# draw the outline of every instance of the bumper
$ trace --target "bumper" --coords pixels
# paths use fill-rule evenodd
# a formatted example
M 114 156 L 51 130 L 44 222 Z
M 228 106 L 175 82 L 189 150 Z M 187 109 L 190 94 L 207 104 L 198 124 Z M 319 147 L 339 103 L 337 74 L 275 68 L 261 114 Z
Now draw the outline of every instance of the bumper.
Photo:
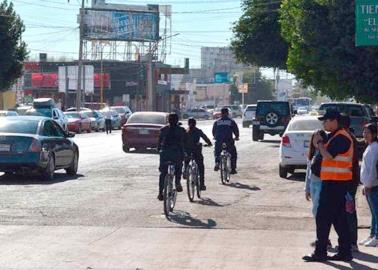
M 286 166 L 295 166 L 307 168 L 307 160 L 306 156 L 302 153 L 296 152 L 297 151 L 292 151 L 285 149 L 283 152 L 281 148 L 280 151 L 280 164 L 285 167 Z
M 18 172 L 33 171 L 37 171 L 45 168 L 47 164 L 47 163 L 41 160 L 41 156 L 40 153 L 26 153 L 21 155 L 17 155 L 1 156 L 0 159 L 0 171 L 5 172 Z
M 158 144 L 158 139 L 156 138 L 146 138 L 126 137 L 122 137 L 123 145 L 128 147 L 131 148 L 157 148 Z

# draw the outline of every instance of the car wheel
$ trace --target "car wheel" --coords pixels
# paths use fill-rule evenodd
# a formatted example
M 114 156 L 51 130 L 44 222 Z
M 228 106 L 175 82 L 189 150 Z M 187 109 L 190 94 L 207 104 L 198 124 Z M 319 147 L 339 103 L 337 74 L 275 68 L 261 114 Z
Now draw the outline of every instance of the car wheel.
M 92 129 L 90 125 L 87 131 L 87 133 L 91 133 Z
M 67 174 L 71 176 L 75 176 L 77 174 L 79 158 L 77 151 L 75 151 L 72 163 L 71 163 L 70 168 L 69 166 L 66 170 L 65 168 Z
M 249 126 L 248 122 L 243 122 L 243 128 L 249 128 Z
M 280 164 L 279 167 L 279 176 L 282 178 L 287 178 L 288 171 L 285 167 Z
M 263 141 L 264 139 L 264 133 L 265 132 L 261 131 L 259 133 L 259 140 Z
M 45 169 L 43 170 L 42 175 L 42 179 L 46 181 L 52 181 L 54 179 L 55 165 L 55 160 L 52 154 L 49 155 L 49 156 L 47 165 Z
M 127 153 L 131 150 L 130 149 L 127 145 L 123 145 L 123 150 L 126 154 Z
M 82 132 L 82 128 L 80 124 L 77 131 L 78 134 L 81 134 Z
M 259 139 L 259 128 L 255 126 L 253 126 L 252 131 L 252 140 L 254 141 L 258 141 Z
M 271 111 L 272 112 L 268 112 L 265 116 L 265 120 L 267 125 L 271 127 L 272 127 L 276 126 L 279 120 L 279 117 L 278 113 Z

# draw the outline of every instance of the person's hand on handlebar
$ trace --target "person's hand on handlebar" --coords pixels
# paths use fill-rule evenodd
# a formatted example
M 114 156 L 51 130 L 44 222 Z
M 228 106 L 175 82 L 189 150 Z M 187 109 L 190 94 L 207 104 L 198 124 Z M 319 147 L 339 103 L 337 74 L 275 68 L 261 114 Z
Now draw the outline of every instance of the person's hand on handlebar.
M 235 141 L 239 141 L 239 137 L 235 137 Z

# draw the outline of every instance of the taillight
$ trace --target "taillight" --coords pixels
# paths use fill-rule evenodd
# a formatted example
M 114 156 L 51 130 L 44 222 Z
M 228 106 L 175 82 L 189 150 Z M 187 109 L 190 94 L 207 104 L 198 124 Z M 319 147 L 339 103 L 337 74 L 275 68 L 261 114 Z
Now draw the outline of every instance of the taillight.
M 40 141 L 39 141 L 35 139 L 33 139 L 31 144 L 29 148 L 29 152 L 40 152 L 42 151 L 42 147 Z
M 289 136 L 286 135 L 282 137 L 282 145 L 286 147 L 291 148 L 291 144 L 290 141 Z

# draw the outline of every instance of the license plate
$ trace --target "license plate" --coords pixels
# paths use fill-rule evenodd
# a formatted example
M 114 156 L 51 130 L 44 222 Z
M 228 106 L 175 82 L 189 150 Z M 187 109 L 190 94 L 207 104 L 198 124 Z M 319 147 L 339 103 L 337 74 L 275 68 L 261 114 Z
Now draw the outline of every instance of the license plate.
M 304 141 L 304 147 L 307 148 L 309 147 L 309 141 Z
M 149 130 L 144 129 L 140 129 L 142 130 L 139 130 L 139 134 L 144 135 L 148 135 L 149 134 Z
M 10 145 L 8 144 L 0 144 L 0 152 L 9 152 L 10 150 Z

